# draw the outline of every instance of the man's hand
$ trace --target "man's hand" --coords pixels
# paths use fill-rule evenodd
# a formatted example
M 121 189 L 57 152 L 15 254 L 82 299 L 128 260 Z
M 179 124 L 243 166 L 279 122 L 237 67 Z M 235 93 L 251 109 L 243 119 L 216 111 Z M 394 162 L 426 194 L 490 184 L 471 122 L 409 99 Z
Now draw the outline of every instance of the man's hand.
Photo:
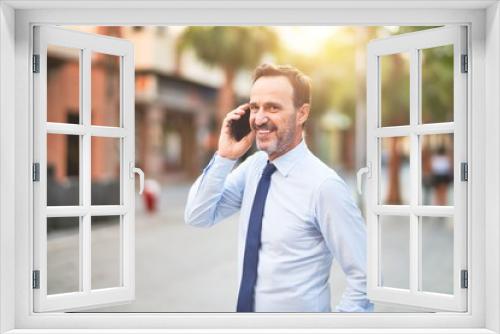
M 218 149 L 217 153 L 222 157 L 232 159 L 230 160 L 235 160 L 241 157 L 245 153 L 246 153 L 251 146 L 255 138 L 255 131 L 252 131 L 239 141 L 238 141 L 232 136 L 231 129 L 231 122 L 240 119 L 245 112 L 251 112 L 248 110 L 244 110 L 248 107 L 248 103 L 246 103 L 229 112 L 224 119 L 222 125 L 221 132 L 218 145 Z

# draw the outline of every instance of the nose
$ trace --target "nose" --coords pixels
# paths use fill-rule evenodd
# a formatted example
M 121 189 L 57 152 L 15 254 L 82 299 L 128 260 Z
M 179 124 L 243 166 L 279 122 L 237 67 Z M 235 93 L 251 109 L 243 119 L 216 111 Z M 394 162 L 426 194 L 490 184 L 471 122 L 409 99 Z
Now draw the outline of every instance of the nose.
M 260 109 L 255 115 L 255 124 L 258 126 L 265 124 L 268 120 L 268 118 L 262 110 Z

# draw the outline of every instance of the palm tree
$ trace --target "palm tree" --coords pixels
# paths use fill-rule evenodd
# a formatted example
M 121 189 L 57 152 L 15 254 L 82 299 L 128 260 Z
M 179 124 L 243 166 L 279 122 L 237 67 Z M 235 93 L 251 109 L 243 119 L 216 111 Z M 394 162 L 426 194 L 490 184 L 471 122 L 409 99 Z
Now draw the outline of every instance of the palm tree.
M 200 60 L 210 66 L 216 66 L 222 69 L 224 73 L 225 80 L 218 93 L 216 118 L 218 130 L 226 113 L 233 109 L 235 104 L 235 97 L 233 85 L 235 77 L 239 69 L 251 69 L 257 66 L 265 53 L 272 52 L 278 49 L 278 37 L 274 31 L 266 27 L 240 27 L 222 26 L 198 27 L 189 27 L 184 30 L 178 41 L 177 50 L 179 55 L 188 48 L 192 49 Z

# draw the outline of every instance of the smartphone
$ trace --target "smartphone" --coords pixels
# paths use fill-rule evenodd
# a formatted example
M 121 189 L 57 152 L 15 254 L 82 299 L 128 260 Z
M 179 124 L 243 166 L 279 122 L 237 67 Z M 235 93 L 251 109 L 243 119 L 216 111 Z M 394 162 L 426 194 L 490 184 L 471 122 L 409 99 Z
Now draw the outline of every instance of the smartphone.
M 247 106 L 247 108 L 245 108 L 245 112 L 240 119 L 231 121 L 231 130 L 232 136 L 237 140 L 235 141 L 239 141 L 247 135 L 251 130 L 250 123 L 249 118 L 250 120 L 250 110 Z

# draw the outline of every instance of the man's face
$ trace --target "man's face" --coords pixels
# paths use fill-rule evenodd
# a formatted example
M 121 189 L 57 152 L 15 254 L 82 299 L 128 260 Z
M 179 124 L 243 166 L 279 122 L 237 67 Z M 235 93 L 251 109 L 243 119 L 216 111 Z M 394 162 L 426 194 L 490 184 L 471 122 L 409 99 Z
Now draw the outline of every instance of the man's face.
M 252 129 L 256 131 L 256 140 L 257 148 L 268 153 L 270 159 L 277 157 L 286 152 L 297 144 L 301 140 L 302 122 L 302 117 L 298 117 L 293 101 L 293 88 L 288 79 L 284 76 L 265 76 L 259 78 L 252 87 L 250 95 L 250 124 Z

